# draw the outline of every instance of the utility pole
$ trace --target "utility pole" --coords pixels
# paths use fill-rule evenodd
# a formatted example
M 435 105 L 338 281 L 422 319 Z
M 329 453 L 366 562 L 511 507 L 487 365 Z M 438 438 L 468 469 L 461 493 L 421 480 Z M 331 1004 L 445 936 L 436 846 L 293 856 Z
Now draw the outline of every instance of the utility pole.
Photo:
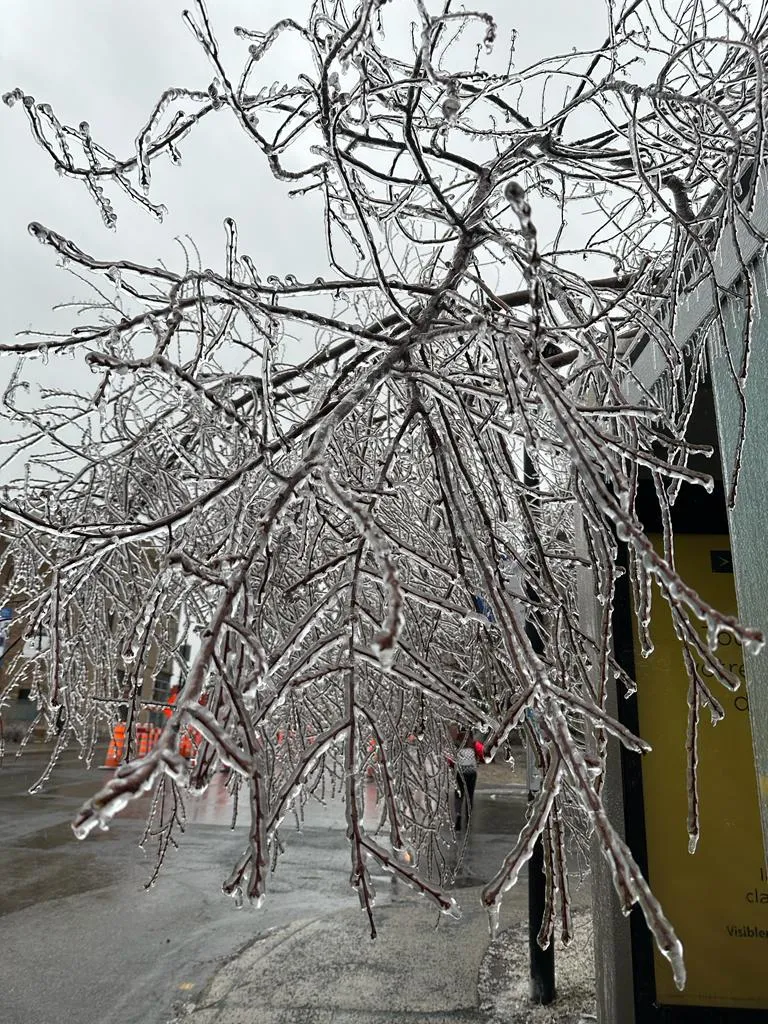
M 528 867 L 528 905 L 530 996 L 532 1002 L 537 1005 L 547 1005 L 553 1002 L 556 994 L 555 981 L 554 946 L 552 941 L 545 950 L 539 946 L 537 938 L 542 925 L 546 900 L 543 841 L 540 835 L 536 841 Z M 541 778 L 530 739 L 527 743 L 528 804 L 534 800 L 541 787 Z M 530 609 L 526 616 L 526 634 L 536 655 L 543 655 L 543 641 Z M 524 452 L 523 481 L 526 488 L 536 491 L 539 485 L 538 472 L 526 447 Z M 531 605 L 535 605 L 539 598 L 530 582 L 525 583 L 526 596 Z M 531 712 L 529 718 L 529 729 L 536 729 L 535 713 Z M 531 499 L 531 505 L 535 507 L 535 499 Z

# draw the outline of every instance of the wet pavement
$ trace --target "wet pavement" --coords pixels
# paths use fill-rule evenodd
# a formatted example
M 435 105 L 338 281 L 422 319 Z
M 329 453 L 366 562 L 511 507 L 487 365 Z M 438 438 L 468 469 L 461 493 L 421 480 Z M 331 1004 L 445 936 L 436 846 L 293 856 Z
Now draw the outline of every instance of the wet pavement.
M 179 1006 L 193 1001 L 221 965 L 254 938 L 298 919 L 319 918 L 356 905 L 357 897 L 348 885 L 349 861 L 342 802 L 312 808 L 299 835 L 287 828 L 280 834 L 286 847 L 262 909 L 237 911 L 233 901 L 221 894 L 220 886 L 243 847 L 246 821 L 230 830 L 231 806 L 222 776 L 203 796 L 187 801 L 187 827 L 178 851 L 172 849 L 157 884 L 147 892 L 143 889 L 154 867 L 154 854 L 138 848 L 149 799 L 134 804 L 105 832 L 92 833 L 83 843 L 74 838 L 69 823 L 78 807 L 103 781 L 104 772 L 86 772 L 76 756 L 65 755 L 45 790 L 32 797 L 26 793 L 45 765 L 45 758 L 34 750 L 19 759 L 7 756 L 0 772 L 0 859 L 3 881 L 0 902 L 3 955 L 0 959 L 0 1019 L 7 1024 L 97 1024 L 164 1024 Z M 525 790 L 505 776 L 490 772 L 484 780 L 482 767 L 472 827 L 462 846 L 455 889 L 474 887 L 491 878 L 525 819 Z M 381 906 L 398 895 L 389 878 L 374 876 Z M 510 894 L 519 911 L 526 891 Z M 376 809 L 369 800 L 367 814 L 371 823 L 376 820 Z

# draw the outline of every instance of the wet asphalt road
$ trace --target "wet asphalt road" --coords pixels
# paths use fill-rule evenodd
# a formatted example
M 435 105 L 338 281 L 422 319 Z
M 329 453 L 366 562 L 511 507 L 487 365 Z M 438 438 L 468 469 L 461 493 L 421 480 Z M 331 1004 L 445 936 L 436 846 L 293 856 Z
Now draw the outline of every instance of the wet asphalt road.
M 250 941 L 299 917 L 319 917 L 357 902 L 348 884 L 349 854 L 345 845 L 343 808 L 340 803 L 311 811 L 300 836 L 285 829 L 282 835 L 286 848 L 262 909 L 237 910 L 232 900 L 221 894 L 220 886 L 245 843 L 245 823 L 230 830 L 231 809 L 222 784 L 187 805 L 189 822 L 179 851 L 171 851 L 156 887 L 144 892 L 155 860 L 138 847 L 148 802 L 133 805 L 105 832 L 93 832 L 83 843 L 74 838 L 69 823 L 78 807 L 104 780 L 105 772 L 86 772 L 74 755 L 65 755 L 45 791 L 32 797 L 26 792 L 46 763 L 43 755 L 33 752 L 18 759 L 7 756 L 0 772 L 0 1022 L 13 1024 L 164 1024 L 177 1006 L 195 998 L 218 966 Z M 524 791 L 506 786 L 493 791 L 478 788 L 473 825 L 456 882 L 456 889 L 485 882 L 499 865 L 524 819 Z M 374 877 L 382 903 L 395 894 L 389 879 Z M 525 900 L 523 888 L 514 899 Z

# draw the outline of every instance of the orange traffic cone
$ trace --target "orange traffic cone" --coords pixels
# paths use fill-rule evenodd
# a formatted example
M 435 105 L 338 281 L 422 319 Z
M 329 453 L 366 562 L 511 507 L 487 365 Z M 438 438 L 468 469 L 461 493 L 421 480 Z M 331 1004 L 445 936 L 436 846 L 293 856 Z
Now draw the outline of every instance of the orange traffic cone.
M 181 735 L 179 746 L 179 752 L 181 756 L 187 759 L 192 758 L 194 751 L 194 746 L 189 736 L 186 732 Z
M 137 749 L 137 757 L 143 757 L 149 753 L 150 745 L 150 741 L 149 726 L 141 724 L 136 727 Z
M 125 723 L 118 723 L 114 728 L 104 765 L 102 767 L 108 769 L 116 768 L 119 764 L 123 753 L 125 741 Z

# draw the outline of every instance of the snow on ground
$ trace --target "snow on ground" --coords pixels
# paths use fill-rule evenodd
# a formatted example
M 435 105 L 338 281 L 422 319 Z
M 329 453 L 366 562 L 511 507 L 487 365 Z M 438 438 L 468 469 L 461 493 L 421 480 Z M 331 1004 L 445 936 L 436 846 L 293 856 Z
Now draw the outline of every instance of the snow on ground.
M 588 1024 L 597 1020 L 596 1011 L 592 921 L 590 913 L 574 914 L 574 939 L 567 948 L 557 941 L 555 951 L 557 998 L 551 1006 L 531 1006 L 529 998 L 528 945 L 526 925 L 519 925 L 503 932 L 491 943 L 481 968 L 479 980 L 480 1007 L 494 1021 L 502 1021 L 506 1024 Z

